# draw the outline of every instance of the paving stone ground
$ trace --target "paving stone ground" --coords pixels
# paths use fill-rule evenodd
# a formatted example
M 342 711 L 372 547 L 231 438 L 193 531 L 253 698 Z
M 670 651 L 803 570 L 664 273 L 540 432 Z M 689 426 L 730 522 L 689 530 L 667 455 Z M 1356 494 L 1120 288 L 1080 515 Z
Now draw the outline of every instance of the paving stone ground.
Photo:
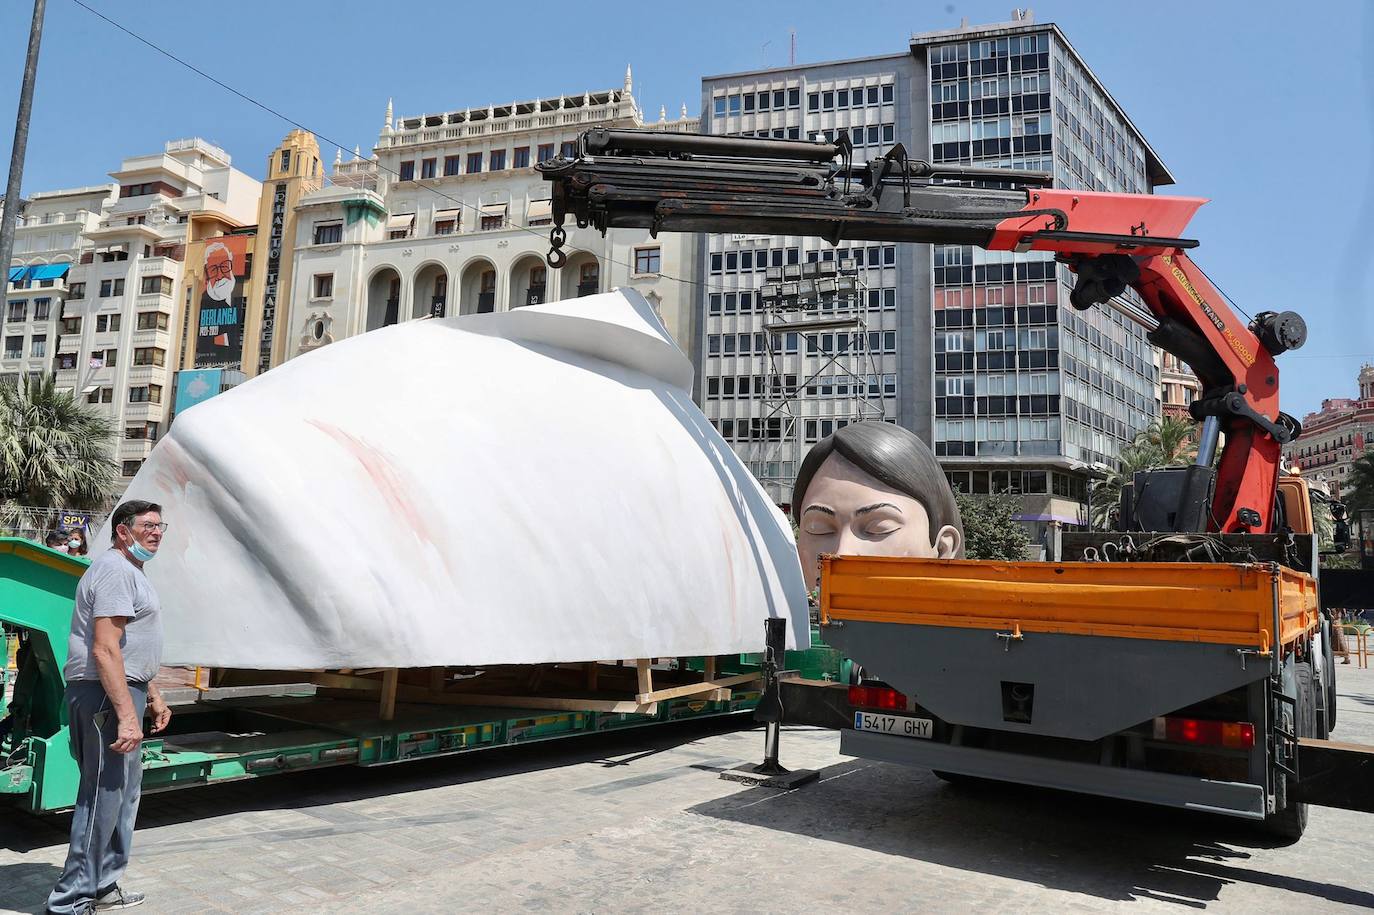
M 783 736 L 784 763 L 822 770 L 821 782 L 788 794 L 719 779 L 719 771 L 759 756 L 760 732 L 690 724 L 543 744 L 373 770 L 341 769 L 145 797 L 127 886 L 150 894 L 142 913 L 565 911 L 686 911 L 739 912 L 952 910 L 976 905 L 1003 911 L 1208 908 L 1224 912 L 1335 911 L 1374 907 L 1374 816 L 1314 808 L 1305 839 L 1281 848 L 1238 821 L 1013 786 L 956 790 L 923 771 L 842 758 L 835 733 L 794 729 Z M 65 853 L 66 817 L 39 818 L 0 809 L 0 911 L 39 912 Z M 1374 672 L 1342 666 L 1339 740 L 1374 744 Z

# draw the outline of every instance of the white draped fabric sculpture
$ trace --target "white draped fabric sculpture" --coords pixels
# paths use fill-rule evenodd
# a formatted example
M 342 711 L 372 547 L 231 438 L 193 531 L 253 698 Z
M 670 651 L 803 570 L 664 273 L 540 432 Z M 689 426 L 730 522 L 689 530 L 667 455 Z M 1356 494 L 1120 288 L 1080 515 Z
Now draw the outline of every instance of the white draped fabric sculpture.
M 184 412 L 152 453 L 125 496 L 160 503 L 170 528 L 147 573 L 163 599 L 167 662 L 264 669 L 480 665 L 721 654 L 762 649 L 765 617 L 788 617 L 788 648 L 808 632 L 806 597 L 790 526 L 690 398 L 691 366 L 638 292 L 624 291 L 492 314 L 409 322 L 331 344 Z

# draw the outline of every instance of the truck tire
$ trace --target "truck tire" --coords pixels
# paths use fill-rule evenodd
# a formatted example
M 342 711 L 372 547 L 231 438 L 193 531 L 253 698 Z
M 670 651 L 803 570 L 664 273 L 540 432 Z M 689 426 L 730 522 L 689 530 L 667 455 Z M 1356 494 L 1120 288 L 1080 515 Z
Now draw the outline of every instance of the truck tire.
M 1288 800 L 1296 785 L 1291 777 L 1285 776 L 1284 807 L 1277 812 L 1266 817 L 1264 824 L 1265 831 L 1271 835 L 1295 843 L 1304 834 L 1308 820 L 1308 804 Z M 1297 719 L 1294 732 L 1299 738 L 1316 736 L 1316 703 L 1321 698 L 1315 695 L 1311 661 L 1304 661 L 1295 663 L 1294 670 Z M 1293 726 L 1293 722 L 1285 720 L 1284 726 Z M 1285 711 L 1285 719 L 1291 714 Z

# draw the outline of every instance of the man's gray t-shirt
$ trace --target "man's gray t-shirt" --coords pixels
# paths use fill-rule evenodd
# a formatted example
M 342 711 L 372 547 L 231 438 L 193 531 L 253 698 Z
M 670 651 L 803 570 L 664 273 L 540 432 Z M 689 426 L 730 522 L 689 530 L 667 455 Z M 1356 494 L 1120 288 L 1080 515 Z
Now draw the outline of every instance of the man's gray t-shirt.
M 158 674 L 163 646 L 163 635 L 158 597 L 146 575 L 117 549 L 113 548 L 95 558 L 78 583 L 64 676 L 67 681 L 100 679 L 92 653 L 94 619 L 101 617 L 129 617 L 120 641 L 127 681 L 143 683 L 151 680 Z

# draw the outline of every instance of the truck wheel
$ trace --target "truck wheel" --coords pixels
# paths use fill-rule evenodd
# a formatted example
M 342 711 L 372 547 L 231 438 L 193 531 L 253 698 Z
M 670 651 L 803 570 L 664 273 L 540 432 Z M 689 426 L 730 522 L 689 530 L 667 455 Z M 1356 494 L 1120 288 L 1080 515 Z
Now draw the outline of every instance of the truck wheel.
M 1294 842 L 1300 839 L 1304 833 L 1308 822 L 1308 804 L 1288 800 L 1296 786 L 1291 777 L 1285 776 L 1284 807 L 1276 813 L 1269 815 L 1264 822 L 1264 830 L 1271 835 Z M 1296 662 L 1294 669 L 1296 692 L 1297 719 L 1295 733 L 1299 738 L 1316 736 L 1316 703 L 1318 699 L 1314 692 L 1311 662 Z M 1287 720 L 1291 714 L 1285 708 L 1285 727 L 1291 727 L 1294 722 Z

